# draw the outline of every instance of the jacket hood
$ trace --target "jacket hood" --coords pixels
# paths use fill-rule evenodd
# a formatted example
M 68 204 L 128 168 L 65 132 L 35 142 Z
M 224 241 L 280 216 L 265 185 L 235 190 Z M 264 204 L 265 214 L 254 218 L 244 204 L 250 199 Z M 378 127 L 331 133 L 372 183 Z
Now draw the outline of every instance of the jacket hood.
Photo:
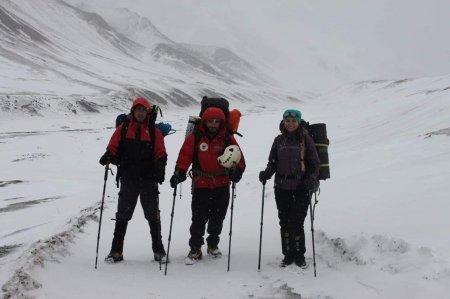
M 206 120 L 207 119 L 220 119 L 223 121 L 225 121 L 225 115 L 221 108 L 211 107 L 205 110 L 202 116 L 202 121 Z
M 201 129 L 204 130 L 205 130 L 206 126 L 206 119 L 220 119 L 221 121 L 220 129 L 222 130 L 225 126 L 225 115 L 222 109 L 214 107 L 208 107 L 203 113 L 201 120 Z
M 150 107 L 150 104 L 148 100 L 144 98 L 136 98 L 133 102 L 131 109 L 132 112 L 137 105 L 141 105 L 145 107 L 147 109 L 151 108 Z

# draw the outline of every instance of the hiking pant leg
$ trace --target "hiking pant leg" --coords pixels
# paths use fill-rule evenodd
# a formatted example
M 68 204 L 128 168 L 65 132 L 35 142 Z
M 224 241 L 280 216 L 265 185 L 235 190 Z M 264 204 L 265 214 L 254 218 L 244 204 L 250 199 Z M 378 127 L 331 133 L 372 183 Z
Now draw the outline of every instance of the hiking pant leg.
M 293 193 L 294 192 L 278 188 L 275 188 L 275 197 L 278 213 L 279 222 L 280 226 L 280 231 L 282 250 L 283 255 L 293 255 L 292 250 L 291 233 L 289 229 L 289 222 L 290 218 L 289 218 L 291 206 L 293 202 Z
M 132 218 L 139 194 L 139 190 L 137 185 L 135 181 L 129 180 L 122 180 L 118 199 L 118 206 L 116 214 L 116 221 L 128 222 Z
M 145 180 L 141 181 L 140 190 L 140 199 L 141 203 L 144 213 L 144 215 L 149 224 L 150 231 L 152 242 L 152 248 L 153 252 L 159 252 L 163 247 L 161 232 L 161 225 L 159 205 L 159 193 L 157 184 L 154 181 Z
M 291 191 L 286 190 L 278 188 L 275 188 L 275 197 L 278 213 L 278 215 L 280 227 L 281 232 L 289 232 L 289 216 L 291 207 L 293 200 L 292 195 L 293 197 L 293 192 Z
M 113 252 L 122 253 L 123 251 L 124 235 L 125 236 L 128 223 L 129 222 L 117 221 L 116 220 L 115 225 L 114 235 L 111 247 L 111 252 Z
M 113 240 L 112 243 L 111 251 L 122 253 L 123 251 L 123 246 L 124 238 L 126 233 L 128 222 L 132 217 L 137 201 L 138 191 L 133 182 L 129 181 L 122 181 L 121 186 L 119 193 L 118 204 L 116 215 L 116 220 Z
M 298 254 L 303 256 L 306 251 L 305 242 L 304 222 L 307 215 L 309 204 L 309 192 L 302 190 L 295 192 L 295 199 L 292 205 L 291 212 L 289 216 L 289 229 L 291 237 L 291 245 L 294 250 L 296 255 Z
M 208 224 L 207 231 L 209 235 L 207 239 L 207 244 L 212 247 L 217 247 L 220 240 L 220 235 L 222 231 L 223 226 L 223 222 L 226 216 L 230 198 L 230 192 L 229 185 L 225 187 L 217 188 L 213 190 L 212 204 L 210 211 Z
M 205 226 L 208 220 L 209 213 L 211 208 L 211 190 L 204 188 L 195 188 L 193 192 L 191 207 L 192 211 L 192 221 L 190 229 L 190 234 L 191 236 L 189 242 L 190 247 L 195 248 L 200 248 L 205 243 L 203 238 L 205 231 Z

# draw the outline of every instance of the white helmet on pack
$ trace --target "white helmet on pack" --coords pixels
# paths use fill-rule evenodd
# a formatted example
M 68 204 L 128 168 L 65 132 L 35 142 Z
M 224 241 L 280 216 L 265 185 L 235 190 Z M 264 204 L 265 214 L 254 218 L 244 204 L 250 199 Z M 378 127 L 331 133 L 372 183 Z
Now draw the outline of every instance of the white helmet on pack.
M 241 159 L 241 153 L 240 148 L 236 145 L 231 145 L 227 147 L 226 146 L 224 153 L 217 159 L 219 164 L 224 167 L 227 168 L 231 168 L 237 166 Z

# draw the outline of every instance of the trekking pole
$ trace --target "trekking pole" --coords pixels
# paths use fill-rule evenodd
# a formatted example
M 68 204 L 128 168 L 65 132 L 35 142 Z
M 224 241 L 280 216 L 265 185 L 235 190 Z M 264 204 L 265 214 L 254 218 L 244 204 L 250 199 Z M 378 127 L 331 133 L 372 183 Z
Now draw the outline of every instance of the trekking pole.
M 312 205 L 312 194 L 310 191 L 309 195 L 310 201 L 310 211 L 311 225 L 312 239 L 313 257 L 314 275 L 316 278 L 316 268 L 315 251 L 314 232 L 314 228 L 313 224 L 314 220 L 315 206 L 318 202 L 316 193 L 314 192 L 315 197 L 314 208 Z
M 104 203 L 105 193 L 107 180 L 108 176 L 109 168 L 109 163 L 107 163 L 105 167 L 104 181 L 103 192 L 100 210 L 100 214 L 99 223 L 97 240 L 96 253 L 95 265 L 95 269 L 97 269 L 98 253 L 100 237 L 101 226 L 102 218 Z
M 159 195 L 157 196 L 158 210 L 158 216 L 159 220 L 158 227 L 159 236 L 159 240 L 161 240 L 161 246 L 162 244 L 162 230 L 160 217 L 159 202 Z M 162 268 L 162 256 L 159 260 L 159 269 L 161 272 Z M 157 190 L 158 188 L 158 183 L 155 183 L 155 186 Z
M 170 227 L 169 231 L 168 242 L 167 253 L 165 265 L 165 271 L 164 275 L 167 275 L 167 264 L 168 266 L 170 248 L 171 236 L 173 220 L 175 203 L 176 196 L 177 186 L 175 186 L 173 194 L 173 201 L 171 215 Z
M 233 214 L 234 206 L 234 199 L 236 195 L 235 192 L 236 187 L 234 181 L 232 184 L 232 196 L 231 206 L 230 225 L 229 240 L 228 257 L 228 261 L 227 272 L 229 272 L 230 266 L 231 245 L 232 229 Z
M 261 255 L 262 241 L 263 223 L 264 204 L 265 187 L 265 183 L 263 183 L 262 196 L 261 216 L 260 229 L 260 237 L 259 250 L 258 267 L 258 272 L 260 271 L 261 261 Z

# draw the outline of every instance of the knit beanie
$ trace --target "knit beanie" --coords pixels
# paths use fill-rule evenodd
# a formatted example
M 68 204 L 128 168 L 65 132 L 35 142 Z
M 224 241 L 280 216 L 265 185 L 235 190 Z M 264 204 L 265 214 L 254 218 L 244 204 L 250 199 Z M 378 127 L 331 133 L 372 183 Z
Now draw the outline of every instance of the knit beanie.
M 295 118 L 298 123 L 300 123 L 302 117 L 302 113 L 298 110 L 294 109 L 287 109 L 283 114 L 283 121 L 287 121 L 285 120 L 290 117 L 293 118 Z

